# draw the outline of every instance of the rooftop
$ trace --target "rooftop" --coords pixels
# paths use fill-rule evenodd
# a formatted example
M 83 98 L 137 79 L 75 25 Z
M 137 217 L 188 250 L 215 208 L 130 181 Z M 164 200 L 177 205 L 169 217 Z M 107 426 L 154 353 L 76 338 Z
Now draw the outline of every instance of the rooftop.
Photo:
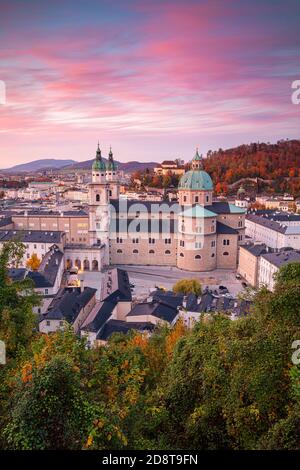
M 284 265 L 289 263 L 296 262 L 300 262 L 300 251 L 298 250 L 288 250 L 284 251 L 281 251 L 277 253 L 267 253 L 262 255 L 262 259 L 263 258 L 268 261 L 275 266 L 279 268 Z

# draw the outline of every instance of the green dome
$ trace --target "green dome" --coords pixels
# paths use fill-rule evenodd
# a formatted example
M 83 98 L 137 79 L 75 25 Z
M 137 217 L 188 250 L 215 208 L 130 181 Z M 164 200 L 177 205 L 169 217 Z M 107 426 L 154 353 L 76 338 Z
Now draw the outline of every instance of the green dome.
M 96 171 L 101 171 L 106 169 L 104 161 L 102 159 L 100 160 L 97 159 L 93 162 L 92 169 Z
M 114 161 L 113 159 L 113 155 L 111 147 L 110 148 L 110 153 L 109 151 L 108 161 L 106 165 L 106 169 L 109 171 L 116 171 L 117 169 L 117 165 Z
M 117 169 L 117 164 L 113 161 L 109 160 L 106 165 L 106 169 L 109 171 L 116 171 Z
M 202 170 L 190 170 L 183 175 L 180 179 L 178 189 L 201 190 L 213 190 L 213 183 L 211 178 L 208 173 Z
M 97 171 L 101 171 L 106 169 L 105 163 L 102 159 L 101 152 L 99 145 L 99 141 L 96 153 L 96 158 L 94 161 L 92 165 L 92 170 Z

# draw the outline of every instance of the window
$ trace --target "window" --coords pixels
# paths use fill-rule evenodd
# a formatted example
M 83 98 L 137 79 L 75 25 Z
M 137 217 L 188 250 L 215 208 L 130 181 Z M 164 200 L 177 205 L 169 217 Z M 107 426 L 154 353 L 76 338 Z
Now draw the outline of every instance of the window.
M 201 249 L 202 247 L 202 243 L 200 242 L 195 242 L 195 249 Z
M 135 217 L 138 218 L 140 215 L 140 211 L 136 211 Z
M 184 201 L 185 203 L 187 199 L 187 198 L 185 195 L 183 199 Z
M 116 240 L 116 242 L 122 244 L 123 243 L 123 239 L 121 237 L 117 237 Z
M 201 256 L 200 255 L 196 255 L 195 258 L 196 259 L 201 259 Z
M 207 194 L 206 198 L 206 202 L 209 202 L 209 196 Z
M 123 252 L 120 248 L 119 250 L 118 248 L 117 253 L 123 253 Z
M 48 325 L 49 327 L 51 323 L 48 319 L 46 322 L 47 327 Z
M 134 249 L 133 252 L 133 254 L 138 254 L 138 250 L 136 249 Z
M 224 256 L 228 256 L 230 254 L 227 252 L 228 251 L 224 252 L 223 253 Z
M 199 201 L 199 197 L 197 196 L 195 196 L 195 203 L 198 203 Z
M 170 255 L 171 254 L 170 250 L 166 250 L 165 253 L 166 255 Z
M 180 240 L 180 246 L 183 247 L 185 246 L 185 244 L 184 240 Z
M 100 200 L 100 196 L 98 193 L 96 196 L 96 202 L 99 202 Z
M 171 244 L 171 238 L 166 238 L 165 240 L 165 244 Z
M 37 245 L 35 243 L 34 245 L 34 249 L 37 249 Z
M 111 198 L 112 194 L 112 190 L 109 190 L 109 195 Z
M 132 242 L 138 244 L 139 243 L 139 239 L 138 238 L 134 238 L 133 237 Z
M 223 246 L 229 246 L 230 242 L 230 240 L 228 239 L 223 239 Z
M 202 227 L 200 226 L 196 226 L 195 229 L 196 229 L 196 233 L 202 233 Z
M 155 244 L 155 239 L 153 238 L 149 238 L 149 244 Z
M 215 241 L 212 241 L 211 244 L 212 249 L 214 246 L 215 248 L 215 243 L 216 245 Z
M 149 250 L 149 254 L 154 254 L 155 253 L 154 250 Z
M 238 241 L 242 241 L 243 237 L 244 236 L 240 235 L 238 237 Z
M 211 256 L 212 258 L 215 257 L 215 253 L 212 253 Z
M 182 253 L 180 253 L 180 257 L 184 257 L 184 254 Z

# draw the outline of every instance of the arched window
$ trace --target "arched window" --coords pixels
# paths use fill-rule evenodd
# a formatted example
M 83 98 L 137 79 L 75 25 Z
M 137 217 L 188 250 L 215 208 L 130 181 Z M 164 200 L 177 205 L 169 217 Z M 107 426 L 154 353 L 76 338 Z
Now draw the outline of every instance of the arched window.
M 171 254 L 170 250 L 166 250 L 165 253 L 165 254 L 170 255 Z
M 156 252 L 153 250 L 149 250 L 149 254 L 154 254 Z
M 184 257 L 184 254 L 182 253 L 180 253 L 180 257 Z
M 96 202 L 99 202 L 100 200 L 100 196 L 98 193 L 96 196 Z
M 223 253 L 224 256 L 228 256 L 230 254 L 226 251 L 224 252 Z
M 138 254 L 138 250 L 136 249 L 134 249 L 133 252 L 133 254 Z
M 195 255 L 195 259 L 201 259 L 201 256 L 199 255 Z
M 90 269 L 90 265 L 89 260 L 85 259 L 83 262 L 83 268 L 85 271 L 89 271 Z
M 122 253 L 123 252 L 120 248 L 119 250 L 118 248 L 117 253 Z
M 92 270 L 94 271 L 98 271 L 98 262 L 97 260 L 93 260 L 92 263 Z

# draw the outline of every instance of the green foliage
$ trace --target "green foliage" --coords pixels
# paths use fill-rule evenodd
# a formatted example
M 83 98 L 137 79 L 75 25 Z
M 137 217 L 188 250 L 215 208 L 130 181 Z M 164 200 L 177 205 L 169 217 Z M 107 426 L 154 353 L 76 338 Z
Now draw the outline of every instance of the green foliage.
M 176 293 L 180 293 L 186 295 L 191 294 L 191 293 L 197 296 L 201 295 L 202 290 L 200 282 L 196 279 L 182 279 L 177 282 L 173 287 L 173 291 Z
M 0 385 L 0 445 L 7 449 L 190 449 L 300 449 L 300 367 L 292 363 L 292 342 L 300 339 L 299 266 L 290 265 L 279 270 L 274 293 L 263 288 L 252 294 L 254 305 L 251 316 L 232 321 L 224 315 L 201 316 L 192 330 L 187 330 L 181 320 L 173 327 L 158 327 L 151 336 L 132 332 L 126 335 L 116 334 L 111 337 L 106 347 L 90 350 L 83 341 L 75 336 L 71 328 L 49 335 L 37 335 L 29 340 L 25 354 L 19 355 L 2 374 Z M 192 292 L 196 285 L 188 284 L 184 282 L 184 293 Z M 3 282 L 5 289 L 9 280 Z
M 3 246 L 0 256 L 0 339 L 6 343 L 7 358 L 14 358 L 22 351 L 28 347 L 33 336 L 36 323 L 36 318 L 32 311 L 33 307 L 39 304 L 39 296 L 34 292 L 32 280 L 28 279 L 12 282 L 8 275 L 8 271 L 9 267 L 13 266 L 17 267 L 24 254 L 25 248 L 23 244 L 19 242 L 6 242 Z

